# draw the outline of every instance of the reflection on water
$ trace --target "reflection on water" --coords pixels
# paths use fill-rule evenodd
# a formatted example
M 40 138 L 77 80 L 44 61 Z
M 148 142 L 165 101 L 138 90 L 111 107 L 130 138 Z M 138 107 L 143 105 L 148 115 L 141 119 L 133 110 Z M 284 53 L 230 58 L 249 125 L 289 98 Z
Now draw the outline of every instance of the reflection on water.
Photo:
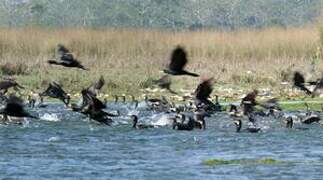
M 82 115 L 65 110 L 63 106 L 53 104 L 44 109 L 36 110 L 42 120 L 27 120 L 23 126 L 17 125 L 0 125 L 0 179 L 6 178 L 19 179 L 73 179 L 81 177 L 87 179 L 259 179 L 263 178 L 280 179 L 320 179 L 323 174 L 322 168 L 323 164 L 323 130 L 321 125 L 304 125 L 298 124 L 294 126 L 307 126 L 308 130 L 285 129 L 281 120 L 267 118 L 261 119 L 258 123 L 262 128 L 262 132 L 257 134 L 247 133 L 235 133 L 235 128 L 230 118 L 225 114 L 217 114 L 207 119 L 207 127 L 206 131 L 198 130 L 187 132 L 175 131 L 166 126 L 158 129 L 136 130 L 131 128 L 131 122 L 127 115 L 136 113 L 140 117 L 139 121 L 159 125 L 168 125 L 168 114 L 157 114 L 147 111 L 142 106 L 140 110 L 134 110 L 131 105 L 108 105 L 113 110 L 119 110 L 124 115 L 115 119 L 112 127 L 102 126 L 90 121 Z M 281 163 L 261 163 L 268 160 Z M 204 162 L 215 162 L 220 164 L 209 165 Z

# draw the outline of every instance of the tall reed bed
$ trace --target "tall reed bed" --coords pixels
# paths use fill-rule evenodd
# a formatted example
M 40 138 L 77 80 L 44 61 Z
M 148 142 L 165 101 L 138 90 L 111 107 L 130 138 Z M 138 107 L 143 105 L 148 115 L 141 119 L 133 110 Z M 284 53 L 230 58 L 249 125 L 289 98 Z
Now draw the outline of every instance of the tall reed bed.
M 50 81 L 55 80 L 61 83 L 72 92 L 78 92 L 83 87 L 87 86 L 102 74 L 108 83 L 104 91 L 112 94 L 117 92 L 126 93 L 136 93 L 140 89 L 148 87 L 150 80 L 162 76 L 160 72 L 168 61 L 172 49 L 178 45 L 185 47 L 190 61 L 186 69 L 199 73 L 204 77 L 215 76 L 219 84 L 226 84 L 234 86 L 245 86 L 249 88 L 264 86 L 278 86 L 287 68 L 301 69 L 304 73 L 323 41 L 320 42 L 320 36 L 323 37 L 323 31 L 319 31 L 316 27 L 282 29 L 278 28 L 273 28 L 261 30 L 244 30 L 232 32 L 207 31 L 193 32 L 175 32 L 151 30 L 126 30 L 118 29 L 112 30 L 70 29 L 44 29 L 34 28 L 12 29 L 0 29 L 0 70 L 3 75 L 16 75 L 17 79 L 32 89 L 42 88 Z M 60 43 L 66 45 L 83 64 L 91 69 L 90 72 L 47 65 L 46 60 L 56 57 L 56 46 Z M 174 88 L 193 89 L 200 80 L 184 77 L 175 77 Z M 317 69 L 322 71 L 322 65 L 318 64 Z M 15 68 L 21 68 L 16 73 Z

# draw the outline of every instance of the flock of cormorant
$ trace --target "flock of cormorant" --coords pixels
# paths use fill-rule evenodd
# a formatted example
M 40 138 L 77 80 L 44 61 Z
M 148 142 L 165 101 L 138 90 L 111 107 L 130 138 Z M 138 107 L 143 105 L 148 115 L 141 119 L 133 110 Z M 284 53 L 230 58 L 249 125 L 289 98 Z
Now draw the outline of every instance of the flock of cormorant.
M 262 130 L 257 125 L 257 120 L 259 116 L 271 116 L 275 118 L 282 119 L 285 123 L 287 128 L 293 128 L 295 115 L 286 115 L 279 105 L 277 99 L 271 99 L 262 103 L 255 101 L 258 95 L 258 91 L 254 90 L 246 95 L 242 100 L 239 107 L 231 103 L 227 112 L 219 102 L 217 95 L 215 104 L 210 100 L 210 96 L 213 90 L 214 78 L 209 78 L 202 81 L 198 86 L 187 104 L 180 106 L 168 101 L 163 95 L 161 99 L 145 97 L 144 101 L 150 110 L 172 114 L 170 121 L 172 122 L 172 128 L 176 130 L 181 130 L 206 129 L 205 117 L 211 117 L 212 114 L 223 111 L 228 113 L 232 119 L 232 123 L 236 126 L 236 132 L 247 132 L 256 133 Z M 71 98 L 63 89 L 61 85 L 55 82 L 49 83 L 48 87 L 44 92 L 31 96 L 26 101 L 14 94 L 8 94 L 8 89 L 13 88 L 17 90 L 25 88 L 20 85 L 13 79 L 8 78 L 0 82 L 0 101 L 2 105 L 0 112 L 1 116 L 0 121 L 3 125 L 13 122 L 11 117 L 20 118 L 32 118 L 37 119 L 38 117 L 32 114 L 25 109 L 25 105 L 31 108 L 43 108 L 47 106 L 43 102 L 43 97 L 50 97 L 62 101 L 67 109 L 76 113 L 80 113 L 101 124 L 110 126 L 113 121 L 113 117 L 119 116 L 121 113 L 115 113 L 107 112 L 107 102 L 103 102 L 97 97 L 105 82 L 102 75 L 99 80 L 81 91 L 82 98 L 80 104 L 71 103 Z M 183 47 L 178 46 L 173 50 L 168 67 L 162 71 L 166 74 L 162 78 L 152 81 L 161 88 L 169 91 L 170 93 L 177 94 L 171 87 L 171 76 L 185 75 L 195 77 L 199 77 L 199 75 L 188 71 L 184 69 L 188 61 L 186 53 Z M 77 68 L 89 71 L 73 55 L 65 46 L 58 44 L 58 59 L 54 60 L 48 60 L 48 64 L 63 66 L 69 68 Z M 303 91 L 309 96 L 313 97 L 318 95 L 323 87 L 323 78 L 313 82 L 306 82 L 304 76 L 299 72 L 295 72 L 293 80 L 295 87 Z M 300 118 L 302 123 L 307 124 L 318 123 L 321 117 L 308 108 L 305 114 Z M 150 128 L 155 128 L 156 126 L 148 124 L 138 124 L 138 115 L 129 115 L 133 123 L 133 128 L 139 129 Z M 132 95 L 132 100 L 137 108 L 139 102 Z M 247 128 L 242 129 L 242 122 L 246 120 L 248 124 Z M 315 85 L 313 91 L 308 89 L 306 85 Z M 115 96 L 115 101 L 118 102 L 119 96 Z M 124 102 L 126 96 L 122 96 Z M 256 106 L 262 107 L 262 109 L 256 108 Z M 186 112 L 190 112 L 189 116 Z

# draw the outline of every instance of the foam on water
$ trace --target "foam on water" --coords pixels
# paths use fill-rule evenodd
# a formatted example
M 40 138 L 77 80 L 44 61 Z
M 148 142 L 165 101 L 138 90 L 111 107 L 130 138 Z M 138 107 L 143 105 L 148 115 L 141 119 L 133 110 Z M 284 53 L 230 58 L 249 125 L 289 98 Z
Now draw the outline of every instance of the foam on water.
M 55 137 L 50 137 L 48 140 L 48 142 L 57 142 L 61 140 L 61 138 L 57 136 L 53 136 Z
M 150 118 L 153 120 L 151 120 L 151 124 L 157 126 L 165 126 L 172 125 L 173 121 L 170 118 L 168 114 L 158 114 L 154 115 Z
M 58 118 L 57 114 L 51 113 L 45 113 L 44 115 L 40 117 L 40 119 L 46 121 L 57 122 L 62 121 Z
M 144 102 L 140 102 L 138 105 L 137 109 L 140 110 L 146 110 L 148 107 L 147 103 L 143 101 Z

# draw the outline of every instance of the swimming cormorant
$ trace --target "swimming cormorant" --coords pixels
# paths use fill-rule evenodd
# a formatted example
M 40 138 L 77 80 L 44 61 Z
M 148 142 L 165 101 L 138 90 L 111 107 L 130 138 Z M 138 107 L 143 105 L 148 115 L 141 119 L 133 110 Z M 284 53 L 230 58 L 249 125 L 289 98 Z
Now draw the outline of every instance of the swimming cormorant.
M 177 118 L 174 118 L 173 123 L 173 129 L 180 130 L 190 131 L 194 129 L 195 125 L 195 122 L 193 118 L 191 117 L 189 117 L 189 119 L 188 123 L 184 123 L 183 121 L 183 117 L 185 121 L 185 115 L 183 114 L 181 114 L 182 118 L 181 119 L 182 122 L 177 122 Z
M 143 129 L 154 128 L 156 127 L 152 125 L 142 124 L 138 124 L 138 117 L 135 115 L 131 115 L 130 117 L 133 122 L 133 126 L 132 127 L 136 129 Z
M 242 122 L 239 118 L 238 120 L 234 120 L 234 124 L 236 125 L 236 132 L 242 132 L 244 131 L 252 133 L 256 133 L 260 131 L 261 129 L 262 128 L 256 127 L 253 123 L 252 125 L 247 127 L 246 129 L 242 130 L 241 131 L 242 126 Z

